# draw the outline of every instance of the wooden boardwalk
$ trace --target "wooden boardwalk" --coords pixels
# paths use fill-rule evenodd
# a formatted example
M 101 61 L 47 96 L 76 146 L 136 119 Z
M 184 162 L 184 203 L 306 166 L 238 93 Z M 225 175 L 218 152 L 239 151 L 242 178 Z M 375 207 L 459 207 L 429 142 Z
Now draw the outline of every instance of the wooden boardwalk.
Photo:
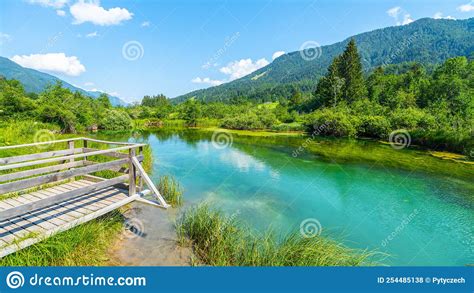
M 18 148 L 28 148 L 67 142 L 68 149 L 8 157 L 0 157 L 0 258 L 34 244 L 46 238 L 96 218 L 135 200 L 143 201 L 165 208 L 169 207 L 141 166 L 143 144 L 135 144 L 108 142 L 84 138 L 73 139 L 15 146 L 0 147 L 0 152 Z M 115 177 L 107 179 L 89 174 L 106 170 L 120 174 Z M 119 147 L 104 149 L 89 148 L 88 143 L 111 145 L 119 145 Z M 99 163 L 90 160 L 102 156 L 109 157 L 108 161 Z M 83 148 L 74 148 L 74 141 L 83 143 Z M 151 201 L 142 197 L 151 193 L 155 200 Z M 143 185 L 149 186 L 144 190 Z

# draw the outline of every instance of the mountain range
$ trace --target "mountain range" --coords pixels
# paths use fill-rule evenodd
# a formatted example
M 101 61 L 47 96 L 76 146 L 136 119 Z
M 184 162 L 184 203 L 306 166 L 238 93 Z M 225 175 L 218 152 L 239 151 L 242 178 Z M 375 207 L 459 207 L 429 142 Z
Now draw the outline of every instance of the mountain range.
M 342 53 L 351 38 L 355 39 L 362 61 L 365 72 L 369 72 L 379 66 L 409 62 L 418 62 L 425 65 L 436 65 L 451 57 L 460 56 L 474 57 L 474 18 L 459 20 L 423 18 L 407 25 L 383 28 L 355 35 L 335 44 L 320 47 L 313 51 L 297 51 L 285 54 L 277 58 L 270 64 L 244 77 L 221 85 L 199 90 L 177 97 L 173 101 L 178 103 L 193 97 L 203 101 L 225 101 L 236 97 L 243 96 L 252 99 L 270 100 L 278 95 L 283 96 L 296 87 L 303 91 L 313 91 L 318 79 L 324 75 L 333 58 Z
M 79 92 L 87 96 L 94 98 L 99 97 L 102 92 L 98 91 L 88 91 L 72 85 L 52 75 L 28 68 L 23 67 L 11 60 L 0 56 L 0 75 L 5 77 L 7 79 L 14 79 L 21 82 L 26 92 L 39 93 L 43 91 L 48 85 L 56 84 L 58 81 L 62 83 L 62 86 L 69 89 L 74 92 Z M 128 104 L 119 98 L 111 95 L 108 95 L 111 104 L 115 106 L 127 106 Z

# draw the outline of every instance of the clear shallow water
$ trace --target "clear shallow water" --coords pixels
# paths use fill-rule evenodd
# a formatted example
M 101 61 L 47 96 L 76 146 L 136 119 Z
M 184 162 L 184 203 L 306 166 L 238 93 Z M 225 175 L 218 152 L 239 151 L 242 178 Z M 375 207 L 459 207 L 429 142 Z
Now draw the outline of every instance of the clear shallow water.
M 262 148 L 261 143 L 255 144 L 248 140 L 241 144 L 236 138 L 231 146 L 221 149 L 215 148 L 211 142 L 212 133 L 195 135 L 188 131 L 177 134 L 163 133 L 148 134 L 138 140 L 145 139 L 152 147 L 154 158 L 154 180 L 163 174 L 173 174 L 185 188 L 185 201 L 187 206 L 207 201 L 244 221 L 258 230 L 264 230 L 270 227 L 281 234 L 299 230 L 301 222 L 309 218 L 317 219 L 321 223 L 323 234 L 342 241 L 350 247 L 377 250 L 391 255 L 383 262 L 389 265 L 465 265 L 474 263 L 474 219 L 473 206 L 469 199 L 472 191 L 472 184 L 463 180 L 389 168 L 376 164 L 345 164 L 322 160 L 308 155 L 295 158 L 290 155 L 294 147 L 278 145 Z

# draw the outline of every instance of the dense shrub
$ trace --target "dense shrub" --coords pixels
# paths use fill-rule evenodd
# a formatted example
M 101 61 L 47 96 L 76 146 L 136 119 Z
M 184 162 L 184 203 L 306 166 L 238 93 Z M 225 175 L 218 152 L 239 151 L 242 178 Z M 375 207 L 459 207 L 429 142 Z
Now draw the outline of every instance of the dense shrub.
M 435 119 L 431 115 L 420 109 L 412 108 L 405 109 L 398 109 L 390 113 L 390 117 L 391 123 L 393 128 L 398 129 L 415 129 L 419 127 L 426 128 L 431 128 L 435 126 Z
M 391 127 L 389 121 L 386 117 L 382 116 L 362 116 L 360 119 L 360 124 L 357 132 L 358 136 L 370 137 L 383 138 L 387 137 L 390 132 Z
M 360 123 L 360 121 L 357 117 L 351 116 L 347 113 L 340 111 L 324 108 L 326 109 L 318 110 L 316 111 L 306 117 L 305 126 L 309 132 L 317 132 L 321 135 L 328 135 L 332 136 L 341 137 L 347 136 L 352 137 L 357 134 L 357 129 Z
M 221 126 L 225 128 L 243 130 L 253 130 L 262 129 L 264 128 L 264 124 L 260 121 L 258 117 L 254 112 L 244 114 L 226 118 L 222 120 Z
M 126 112 L 118 110 L 107 110 L 105 114 L 103 119 L 101 120 L 100 127 L 101 129 L 110 130 L 126 130 L 131 128 L 132 126 L 132 121 L 130 117 Z
M 223 119 L 221 125 L 222 127 L 231 129 L 248 130 L 271 129 L 273 125 L 277 123 L 278 120 L 273 112 L 267 109 L 260 109 L 257 111 L 249 111 L 246 113 L 233 116 Z

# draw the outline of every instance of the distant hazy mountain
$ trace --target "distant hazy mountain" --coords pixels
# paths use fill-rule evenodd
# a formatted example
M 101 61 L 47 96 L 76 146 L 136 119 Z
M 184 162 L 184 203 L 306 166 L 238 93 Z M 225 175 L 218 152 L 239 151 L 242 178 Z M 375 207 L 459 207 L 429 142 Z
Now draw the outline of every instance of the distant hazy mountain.
M 7 58 L 3 57 L 0 57 L 0 75 L 1 75 L 8 79 L 14 79 L 20 81 L 23 85 L 26 92 L 31 92 L 38 93 L 44 90 L 47 85 L 54 84 L 58 81 L 61 81 L 64 87 L 76 92 L 80 92 L 85 95 L 97 98 L 102 93 L 97 91 L 87 91 L 76 87 L 52 75 L 35 70 L 23 67 Z M 118 106 L 120 105 L 125 106 L 128 104 L 119 98 L 109 95 L 109 99 L 113 106 Z
M 396 64 L 415 61 L 424 64 L 435 64 L 440 63 L 451 57 L 460 56 L 474 57 L 474 18 L 463 20 L 432 19 L 426 18 L 414 22 L 408 25 L 383 28 L 353 36 L 358 46 L 362 59 L 364 70 L 368 71 L 380 65 Z M 288 93 L 288 89 L 294 84 L 304 91 L 313 90 L 318 79 L 325 74 L 327 68 L 334 57 L 342 53 L 350 38 L 341 42 L 321 47 L 321 50 L 315 53 L 321 56 L 310 61 L 303 59 L 300 51 L 292 52 L 279 57 L 270 64 L 240 79 L 221 85 L 191 92 L 175 98 L 173 102 L 180 102 L 192 97 L 206 101 L 224 101 L 234 97 L 245 96 L 250 98 L 261 99 Z

